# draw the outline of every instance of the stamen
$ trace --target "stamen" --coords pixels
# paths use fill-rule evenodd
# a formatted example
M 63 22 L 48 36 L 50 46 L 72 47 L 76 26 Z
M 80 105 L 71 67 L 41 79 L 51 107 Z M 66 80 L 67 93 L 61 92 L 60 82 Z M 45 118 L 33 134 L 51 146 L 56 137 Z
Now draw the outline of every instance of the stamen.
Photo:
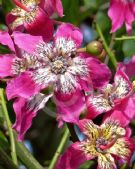
M 30 11 L 27 7 L 17 0 L 13 0 L 14 3 L 19 7 L 24 10 L 28 12 Z
M 109 144 L 105 145 L 100 145 L 99 148 L 104 151 L 108 149 L 114 145 L 117 139 L 117 137 L 113 139 Z

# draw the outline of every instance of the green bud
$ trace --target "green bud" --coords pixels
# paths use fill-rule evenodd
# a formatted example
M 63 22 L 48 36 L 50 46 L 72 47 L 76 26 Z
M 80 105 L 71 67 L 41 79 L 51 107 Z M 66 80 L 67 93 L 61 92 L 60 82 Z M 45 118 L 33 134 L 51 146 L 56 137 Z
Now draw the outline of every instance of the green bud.
M 103 46 L 101 42 L 97 41 L 93 41 L 89 43 L 86 47 L 86 52 L 93 55 L 97 55 L 96 56 L 101 54 L 103 50 Z

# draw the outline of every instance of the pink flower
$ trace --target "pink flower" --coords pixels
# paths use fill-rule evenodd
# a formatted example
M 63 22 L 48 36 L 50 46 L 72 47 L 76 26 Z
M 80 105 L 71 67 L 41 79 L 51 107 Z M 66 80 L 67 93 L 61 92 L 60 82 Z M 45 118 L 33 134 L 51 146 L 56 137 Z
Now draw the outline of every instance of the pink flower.
M 58 29 L 54 38 L 54 42 L 48 43 L 44 42 L 40 37 L 34 37 L 30 35 L 25 37 L 23 33 L 14 33 L 13 35 L 15 44 L 21 49 L 25 50 L 25 54 L 28 56 L 23 55 L 22 58 L 25 58 L 25 64 L 20 67 L 20 63 L 16 63 L 16 69 L 14 69 L 14 62 L 8 58 L 11 62 L 7 65 L 5 61 L 5 67 L 9 67 L 8 73 L 5 68 L 5 75 L 2 76 L 3 70 L 0 71 L 0 76 L 3 77 L 9 76 L 10 68 L 15 71 L 19 68 L 19 73 L 13 79 L 8 82 L 6 91 L 8 99 L 12 99 L 17 97 L 21 97 L 25 99 L 28 99 L 39 93 L 40 91 L 49 87 L 52 87 L 54 92 L 54 100 L 57 106 L 58 115 L 57 118 L 61 127 L 63 121 L 76 123 L 78 120 L 81 112 L 84 108 L 85 102 L 85 98 L 83 90 L 87 91 L 91 91 L 93 87 L 97 89 L 102 87 L 107 84 L 111 76 L 111 73 L 107 66 L 103 64 L 98 60 L 84 53 L 78 53 L 77 50 L 82 42 L 82 35 L 79 29 L 70 24 L 62 24 Z M 0 57 L 0 62 L 2 65 L 4 60 L 6 56 Z
M 62 5 L 60 0 L 55 1 L 53 0 L 26 0 L 28 1 L 21 0 L 21 2 L 18 0 L 14 0 L 14 1 L 17 6 L 16 8 L 11 11 L 12 12 L 7 15 L 7 24 L 10 25 L 12 30 L 15 30 L 17 27 L 17 30 L 22 30 L 23 32 L 24 27 L 27 31 L 27 32 L 33 35 L 43 36 L 45 40 L 49 40 L 52 38 L 53 34 L 53 22 L 49 17 L 54 11 L 58 12 L 58 13 L 61 17 L 63 14 L 63 10 Z
M 87 117 L 92 119 L 99 115 L 100 114 L 105 112 L 109 112 L 110 110 L 115 109 L 119 107 L 119 109 L 123 107 L 119 106 L 122 104 L 124 107 L 123 103 L 125 102 L 127 103 L 129 99 L 132 95 L 132 85 L 128 77 L 125 73 L 123 69 L 124 68 L 120 66 L 117 71 L 114 78 L 114 82 L 113 86 L 112 84 L 105 85 L 107 86 L 103 88 L 103 89 L 98 92 L 98 94 L 88 96 L 86 102 L 89 113 L 88 113 Z M 100 95 L 99 93 L 100 91 Z
M 108 12 L 108 14 L 112 21 L 112 27 L 111 32 L 115 32 L 117 30 L 122 27 L 123 23 L 125 23 L 127 32 L 130 33 L 131 33 L 132 27 L 132 23 L 135 19 L 134 12 L 135 14 L 135 2 L 132 0 L 110 0 L 110 8 Z
M 87 120 L 86 119 L 79 121 L 78 125 L 80 129 L 84 134 L 86 137 L 83 141 L 79 142 L 73 143 L 63 155 L 61 155 L 57 163 L 56 168 L 57 169 L 76 169 L 82 164 L 86 161 L 97 158 L 98 164 L 98 169 L 117 169 L 117 167 L 115 163 L 115 160 L 120 160 L 129 161 L 133 153 L 134 149 L 134 145 L 133 140 L 129 137 L 128 130 L 127 130 L 120 125 L 119 121 L 115 121 L 112 119 L 108 119 L 100 126 L 95 125 L 91 120 Z

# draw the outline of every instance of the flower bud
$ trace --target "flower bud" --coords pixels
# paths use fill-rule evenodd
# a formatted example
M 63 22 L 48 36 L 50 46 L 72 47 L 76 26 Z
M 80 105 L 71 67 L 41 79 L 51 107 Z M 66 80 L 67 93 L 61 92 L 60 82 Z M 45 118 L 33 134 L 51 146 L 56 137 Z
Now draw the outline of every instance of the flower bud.
M 101 54 L 103 50 L 103 46 L 101 42 L 97 41 L 93 41 L 87 45 L 86 48 L 86 52 L 93 55 L 100 55 Z

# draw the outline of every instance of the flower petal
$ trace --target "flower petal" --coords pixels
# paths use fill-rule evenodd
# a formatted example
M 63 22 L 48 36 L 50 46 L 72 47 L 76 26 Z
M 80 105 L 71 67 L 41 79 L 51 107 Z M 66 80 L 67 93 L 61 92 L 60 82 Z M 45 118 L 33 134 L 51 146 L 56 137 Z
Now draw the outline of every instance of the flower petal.
M 85 155 L 83 151 L 81 151 L 79 147 L 80 147 L 80 143 L 79 142 L 75 142 L 77 143 L 72 144 L 64 154 L 60 156 L 60 157 L 56 165 L 56 169 L 76 169 L 82 164 L 86 161 L 92 159 L 92 157 L 89 157 L 89 158 Z
M 41 0 L 40 7 L 46 11 L 49 16 L 50 16 L 55 12 L 57 12 L 60 17 L 64 16 L 63 15 L 63 8 L 61 0 Z
M 107 118 L 101 126 L 102 132 L 103 133 L 102 136 L 104 138 L 107 140 L 108 140 L 113 137 L 111 136 L 114 134 L 121 136 L 125 136 L 126 135 L 126 131 L 125 128 L 124 128 L 120 126 L 120 122 L 118 120 L 110 118 L 108 118 L 108 120 Z
M 4 31 L 0 31 L 0 43 L 4 45 L 7 45 L 14 53 L 15 50 L 13 42 L 11 38 L 11 37 L 8 32 Z
M 58 27 L 55 38 L 58 39 L 58 38 L 62 38 L 62 37 L 69 40 L 73 40 L 76 45 L 76 47 L 79 47 L 81 45 L 83 38 L 83 36 L 79 29 L 79 28 L 76 27 L 71 24 L 62 24 Z
M 125 19 L 126 29 L 129 35 L 131 34 L 132 28 L 132 23 L 135 19 L 134 12 L 135 6 L 135 2 L 128 2 L 127 6 L 126 7 Z
M 13 62 L 13 61 L 16 56 L 11 54 L 8 54 L 4 55 L 0 55 L 0 76 L 1 78 L 9 76 L 13 76 L 14 75 L 12 70 Z
M 53 85 L 57 80 L 57 75 L 51 72 L 50 68 L 51 67 L 47 66 L 44 68 L 40 68 L 34 71 L 33 76 L 34 77 L 32 77 L 36 84 L 42 86 L 42 88 L 45 88 L 49 86 L 47 85 Z
M 107 85 L 107 84 L 109 81 L 111 77 L 111 72 L 107 66 L 99 61 L 98 59 L 90 57 L 90 55 L 86 54 L 82 54 L 82 56 L 86 56 L 86 62 L 88 66 L 89 71 L 91 79 L 93 83 L 93 87 L 96 88 L 101 88 L 106 85 Z
M 100 154 L 98 157 L 98 168 L 96 169 L 117 169 L 116 165 L 115 164 L 114 159 L 110 154 L 106 154 L 104 155 Z
M 112 98 L 114 94 L 114 102 L 116 103 L 124 99 L 130 95 L 132 90 L 132 85 L 128 77 L 125 73 L 124 71 L 124 67 L 121 67 L 121 64 L 118 68 L 118 69 L 115 75 L 114 79 L 115 91 L 111 94 Z M 116 100 L 115 98 L 116 96 Z
M 31 76 L 31 72 L 24 72 L 14 79 L 8 82 L 6 90 L 7 96 L 9 100 L 19 96 L 21 97 L 28 98 L 31 96 L 32 96 L 38 93 L 40 89 L 40 86 L 35 84 L 36 83 L 32 80 Z
M 53 23 L 51 19 L 50 20 L 48 16 L 42 9 L 38 8 L 40 9 L 37 9 L 35 18 L 32 18 L 34 19 L 29 21 L 31 22 L 27 21 L 27 22 L 25 21 L 24 25 L 26 29 L 28 32 L 29 33 L 33 35 L 40 36 L 42 36 L 45 41 L 48 41 L 52 39 L 53 37 Z M 29 16 L 28 14 L 28 17 L 31 17 L 31 15 Z
M 77 81 L 76 77 L 71 74 L 72 73 L 65 72 L 65 74 L 60 75 L 59 79 L 58 80 L 56 85 L 56 89 L 55 90 L 60 92 L 64 94 L 68 94 L 75 93 L 73 92 L 77 89 L 81 89 L 81 87 Z
M 26 132 L 30 127 L 32 123 L 32 119 L 36 116 L 38 111 L 44 107 L 46 103 L 52 95 L 46 96 L 45 96 L 42 94 L 38 94 L 33 97 L 29 99 L 21 98 L 17 98 L 15 102 L 14 103 L 14 108 L 16 115 L 16 121 L 14 125 L 13 124 L 13 128 L 19 133 L 18 139 L 23 141 L 24 135 Z
M 122 101 L 122 103 L 117 105 L 114 109 L 115 110 L 113 110 L 106 114 L 104 118 L 110 117 L 114 119 L 119 120 L 119 121 L 122 125 L 123 126 L 127 126 L 135 117 L 135 95 L 134 95 L 129 98 Z
M 65 122 L 77 123 L 79 119 L 79 117 L 84 108 L 85 104 L 85 98 L 83 94 L 80 90 L 76 90 L 74 93 L 68 94 L 63 94 L 59 92 L 55 92 L 54 99 L 55 102 L 57 106 L 57 111 L 58 113 L 57 118 L 59 122 L 59 126 L 61 126 L 63 124 L 63 120 Z
M 81 131 L 86 135 L 88 135 L 86 136 L 92 140 L 96 140 L 99 136 L 99 127 L 92 122 L 91 120 L 85 119 L 84 120 L 80 120 L 77 125 L 78 125 Z
M 122 26 L 125 20 L 126 8 L 127 10 L 125 3 L 121 2 L 123 1 L 111 0 L 110 5 L 110 7 L 108 13 L 109 16 L 112 21 L 112 27 L 111 32 L 114 32 Z
M 122 158 L 124 160 L 129 161 L 131 158 L 133 154 L 134 150 L 134 143 L 133 139 L 125 137 L 123 138 L 121 138 L 117 139 L 117 140 L 113 146 L 108 150 L 108 152 L 114 155 L 115 155 L 121 159 Z
M 89 112 L 88 111 L 87 118 L 92 119 L 93 119 L 99 115 L 100 114 L 108 111 L 112 109 L 112 108 L 107 99 L 103 97 L 105 96 L 101 95 L 95 96 L 91 95 L 87 97 L 86 102 L 87 107 Z
M 130 61 L 130 62 L 124 65 L 125 67 L 125 71 L 129 78 L 133 78 L 131 77 L 135 76 L 135 54 Z
M 42 42 L 42 37 L 40 36 L 34 36 L 24 33 L 26 34 L 19 32 L 13 32 L 14 41 L 15 43 L 19 48 L 24 50 L 25 51 L 29 53 L 33 53 L 35 51 L 37 43 L 38 44 L 41 40 Z

